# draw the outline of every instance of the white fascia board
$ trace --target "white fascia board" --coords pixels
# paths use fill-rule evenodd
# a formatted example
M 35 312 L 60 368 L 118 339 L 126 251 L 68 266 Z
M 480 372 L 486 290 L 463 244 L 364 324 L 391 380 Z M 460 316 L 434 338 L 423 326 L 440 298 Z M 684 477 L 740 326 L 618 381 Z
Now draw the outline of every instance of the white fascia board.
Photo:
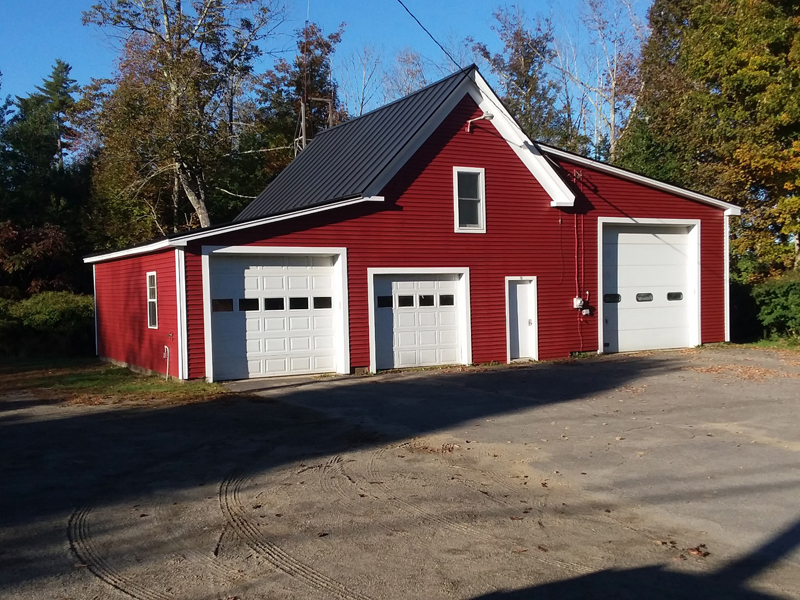
M 172 247 L 185 246 L 185 243 L 181 243 L 181 240 L 171 240 L 166 239 L 144 245 L 94 256 L 84 258 L 83 262 L 87 264 L 91 264 L 108 261 L 140 254 L 144 254 Z
M 737 216 L 741 214 L 741 208 L 735 205 L 706 195 L 669 184 L 597 161 L 548 146 L 543 145 L 545 153 L 561 157 L 567 160 L 638 183 L 676 195 L 720 208 L 725 210 L 725 216 Z
M 84 258 L 84 263 L 97 263 L 136 255 L 149 253 L 154 251 L 171 247 L 185 247 L 188 242 L 272 223 L 301 217 L 316 213 L 365 202 L 383 202 L 385 197 L 372 195 L 354 198 L 321 206 L 313 207 L 281 215 L 278 215 L 241 223 L 236 223 L 206 231 L 199 231 L 194 234 L 187 234 L 175 239 L 162 240 L 145 245 L 95 256 Z
M 470 94 L 482 110 L 493 115 L 492 124 L 510 146 L 551 198 L 551 206 L 570 207 L 574 206 L 575 196 L 569 187 L 556 172 L 551 165 L 538 149 L 519 127 L 477 69 L 474 73 L 474 87 L 470 90 Z

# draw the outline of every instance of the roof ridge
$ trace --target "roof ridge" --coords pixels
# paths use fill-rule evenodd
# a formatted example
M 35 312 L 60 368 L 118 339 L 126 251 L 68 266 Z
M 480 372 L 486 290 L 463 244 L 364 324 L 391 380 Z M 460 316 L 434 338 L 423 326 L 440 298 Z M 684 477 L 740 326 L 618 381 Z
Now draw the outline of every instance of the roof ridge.
M 315 139 L 326 133 L 358 121 L 366 117 L 371 116 L 400 102 L 404 101 L 443 83 L 459 75 L 463 75 L 474 69 L 477 69 L 477 65 L 473 63 L 470 65 L 460 69 L 443 78 L 425 86 L 413 92 L 374 109 L 356 117 L 351 118 L 330 128 L 325 129 L 317 134 L 314 139 Z

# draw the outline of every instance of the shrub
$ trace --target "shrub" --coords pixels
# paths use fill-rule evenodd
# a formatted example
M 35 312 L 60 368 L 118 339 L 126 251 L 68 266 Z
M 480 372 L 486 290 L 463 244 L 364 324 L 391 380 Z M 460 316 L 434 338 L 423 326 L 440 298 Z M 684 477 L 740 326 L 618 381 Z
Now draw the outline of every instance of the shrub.
M 800 337 L 800 272 L 793 271 L 755 286 L 752 293 L 755 300 L 759 307 L 758 318 L 769 334 L 774 336 L 789 337 Z
M 49 354 L 89 354 L 93 347 L 93 323 L 94 317 L 93 300 L 91 296 L 74 294 L 67 292 L 44 292 L 18 302 L 4 299 L 0 301 L 0 353 L 21 356 Z

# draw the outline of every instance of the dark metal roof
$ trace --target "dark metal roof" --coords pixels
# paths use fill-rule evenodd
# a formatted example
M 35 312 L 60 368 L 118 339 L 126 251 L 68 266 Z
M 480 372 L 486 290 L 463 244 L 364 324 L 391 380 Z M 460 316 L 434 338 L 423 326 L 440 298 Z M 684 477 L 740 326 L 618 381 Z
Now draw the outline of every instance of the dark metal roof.
M 340 200 L 368 195 L 369 187 L 411 140 L 455 89 L 476 67 L 472 65 L 431 85 L 364 115 L 345 122 L 318 134 L 311 142 L 276 178 L 265 190 L 236 217 L 234 221 L 244 221 L 308 208 Z

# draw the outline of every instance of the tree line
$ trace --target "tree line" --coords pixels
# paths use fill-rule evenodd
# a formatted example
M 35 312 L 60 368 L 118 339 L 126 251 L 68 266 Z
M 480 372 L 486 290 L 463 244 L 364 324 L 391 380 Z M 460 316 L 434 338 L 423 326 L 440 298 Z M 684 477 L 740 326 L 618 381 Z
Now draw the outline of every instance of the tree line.
M 452 40 L 447 55 L 432 60 L 409 48 L 386 62 L 373 45 L 337 59 L 336 50 L 347 30 L 344 24 L 330 33 L 311 22 L 295 32 L 293 57 L 277 57 L 271 69 L 258 70 L 266 56 L 275 53 L 275 35 L 285 24 L 285 9 L 275 0 L 198 0 L 190 4 L 175 0 L 101 0 L 84 13 L 84 22 L 114 31 L 122 41 L 115 74 L 81 87 L 70 77 L 71 66 L 57 59 L 50 75 L 30 94 L 0 103 L 0 297 L 24 296 L 47 290 L 89 291 L 90 280 L 79 259 L 90 252 L 120 248 L 159 236 L 230 220 L 290 162 L 299 150 L 301 104 L 305 107 L 306 137 L 401 96 L 474 61 L 488 73 L 508 109 L 531 138 L 736 203 L 745 209 L 732 228 L 732 269 L 737 281 L 757 282 L 800 267 L 800 7 L 788 0 L 655 0 L 641 19 L 632 0 L 586 0 L 575 25 L 565 29 L 553 15 L 535 18 L 516 7 L 499 9 L 491 16 L 497 40 Z

